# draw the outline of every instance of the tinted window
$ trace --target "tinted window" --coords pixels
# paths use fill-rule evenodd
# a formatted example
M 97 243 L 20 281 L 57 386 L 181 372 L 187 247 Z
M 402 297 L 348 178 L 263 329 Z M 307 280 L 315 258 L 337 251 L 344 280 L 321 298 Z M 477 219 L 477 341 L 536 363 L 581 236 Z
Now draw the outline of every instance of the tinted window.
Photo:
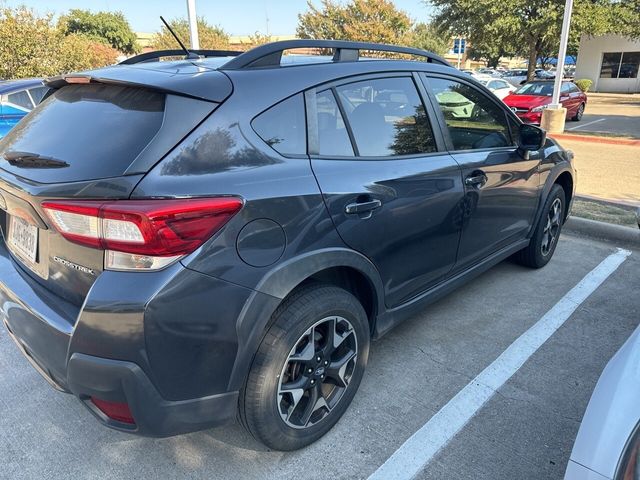
M 419 154 L 437 151 L 432 130 L 423 105 L 412 79 L 405 77 L 370 80 L 341 86 L 336 89 L 342 103 L 357 146 L 359 155 L 364 156 L 389 156 Z
M 90 85 L 70 85 L 57 90 L 13 128 L 3 140 L 3 150 L 8 151 L 21 151 L 54 158 L 66 163 L 68 167 L 53 169 L 26 169 L 10 165 L 0 159 L 0 167 L 32 179 L 45 182 L 72 181 L 120 176 L 157 133 L 163 121 L 165 94 L 135 88 L 94 84 Z
M 29 92 L 33 100 L 36 105 L 39 104 L 46 92 L 47 92 L 48 88 L 43 86 L 44 87 L 38 87 L 30 89 Z
M 13 93 L 7 95 L 8 102 L 26 109 L 31 110 L 33 107 L 32 103 L 26 91 L 24 90 Z
M 512 145 L 505 112 L 489 98 L 471 86 L 456 81 L 437 78 L 429 78 L 429 82 L 442 112 L 455 150 L 460 150 L 502 147 Z
M 640 52 L 614 52 L 610 53 L 604 53 L 601 67 L 600 78 L 637 78 L 640 65 Z
M 508 122 L 510 127 L 512 144 L 517 145 L 518 143 L 519 133 L 520 127 L 522 123 L 519 121 L 515 119 L 510 116 L 508 116 Z
M 620 68 L 619 73 L 619 78 L 637 78 L 640 65 L 640 52 L 624 52 L 622 55 L 622 59 Z
M 604 53 L 603 58 L 600 75 L 601 78 L 617 78 L 619 70 L 621 59 L 621 55 L 620 51 L 615 53 Z
M 318 94 L 316 98 L 317 104 L 317 113 L 319 154 L 329 156 L 354 156 L 352 145 L 342 116 L 333 94 L 331 90 L 327 90 Z
M 270 146 L 282 155 L 301 154 L 306 154 L 306 130 L 305 109 L 302 94 L 299 94 L 277 104 L 261 114 L 253 120 L 252 125 L 257 134 Z

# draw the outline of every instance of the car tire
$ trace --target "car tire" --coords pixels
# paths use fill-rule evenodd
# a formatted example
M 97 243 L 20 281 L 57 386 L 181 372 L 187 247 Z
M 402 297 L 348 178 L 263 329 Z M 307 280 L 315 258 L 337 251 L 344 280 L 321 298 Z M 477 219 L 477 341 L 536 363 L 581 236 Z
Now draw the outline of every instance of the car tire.
M 541 215 L 529 245 L 515 255 L 516 260 L 523 265 L 533 268 L 540 268 L 546 265 L 550 260 L 554 254 L 561 231 L 564 220 L 564 216 L 566 209 L 566 200 L 564 191 L 561 186 L 556 184 L 552 188 L 543 207 Z
M 240 414 L 243 424 L 255 438 L 274 450 L 289 451 L 301 448 L 319 439 L 337 423 L 351 402 L 359 386 L 367 363 L 370 340 L 368 317 L 358 299 L 344 289 L 324 284 L 310 284 L 293 293 L 274 313 L 271 324 L 254 358 L 248 378 L 240 397 Z
M 580 121 L 584 113 L 585 108 L 585 104 L 583 103 L 581 103 L 577 110 L 575 114 L 572 118 L 571 120 L 574 121 Z

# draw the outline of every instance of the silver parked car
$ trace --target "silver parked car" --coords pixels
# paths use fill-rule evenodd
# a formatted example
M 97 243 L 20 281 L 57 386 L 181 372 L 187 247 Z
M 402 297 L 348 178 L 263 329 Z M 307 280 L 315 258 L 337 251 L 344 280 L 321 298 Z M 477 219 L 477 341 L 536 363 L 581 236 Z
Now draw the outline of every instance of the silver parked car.
M 583 418 L 571 455 L 565 475 L 565 480 L 636 480 L 640 478 L 640 390 L 640 326 L 631 336 L 609 362 L 598 381 Z

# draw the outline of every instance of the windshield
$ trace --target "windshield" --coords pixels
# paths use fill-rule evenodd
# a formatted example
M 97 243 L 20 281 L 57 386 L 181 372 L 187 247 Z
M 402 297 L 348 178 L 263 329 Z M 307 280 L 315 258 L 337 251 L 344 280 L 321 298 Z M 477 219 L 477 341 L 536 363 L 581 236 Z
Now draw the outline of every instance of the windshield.
M 553 83 L 549 82 L 541 83 L 537 83 L 529 83 L 522 86 L 515 91 L 514 94 L 519 95 L 551 96 L 553 93 Z

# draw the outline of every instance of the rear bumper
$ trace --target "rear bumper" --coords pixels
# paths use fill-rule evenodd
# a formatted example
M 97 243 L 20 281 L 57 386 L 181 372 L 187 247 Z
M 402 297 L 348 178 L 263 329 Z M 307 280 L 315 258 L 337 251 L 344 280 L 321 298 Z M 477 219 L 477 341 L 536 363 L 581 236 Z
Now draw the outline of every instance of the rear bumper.
M 142 313 L 132 313 L 135 308 L 129 303 L 130 310 L 120 312 L 111 298 L 101 299 L 112 307 L 98 316 L 97 293 L 88 297 L 82 309 L 50 293 L 27 275 L 11 256 L 0 236 L 0 319 L 21 351 L 30 362 L 54 388 L 77 396 L 102 424 L 118 430 L 142 435 L 164 437 L 208 428 L 232 421 L 236 417 L 238 390 L 229 385 L 229 378 L 234 365 L 235 349 L 227 358 L 217 357 L 219 363 L 200 355 L 194 360 L 184 356 L 182 349 L 202 348 L 219 355 L 220 346 L 236 342 L 214 323 L 209 328 L 218 328 L 218 336 L 204 342 L 202 328 L 197 336 L 183 330 L 172 332 L 164 329 L 162 310 L 173 318 L 178 317 L 176 309 L 189 314 L 181 302 L 172 297 L 166 303 L 162 288 L 157 289 L 150 275 L 144 285 L 156 291 L 141 307 Z M 227 294 L 230 309 L 222 319 L 234 333 L 236 317 L 230 307 L 242 309 L 247 291 L 238 287 L 238 292 L 227 284 L 177 266 L 173 272 L 166 272 L 161 278 L 170 293 L 175 285 L 166 278 L 178 272 L 176 282 L 193 290 L 193 282 L 200 284 L 203 294 L 217 294 L 216 288 Z M 157 340 L 144 338 L 145 327 L 163 340 L 156 348 L 166 348 L 164 362 L 173 361 L 180 366 L 180 372 L 169 372 L 173 375 L 180 373 L 185 382 L 168 395 L 162 389 L 176 380 L 166 372 L 166 365 L 160 361 L 150 363 L 143 360 Z M 135 421 L 135 425 L 114 421 L 97 409 L 90 400 L 92 396 L 106 401 L 127 403 Z M 112 294 L 123 304 L 128 304 L 122 293 L 117 291 Z M 129 299 L 146 294 L 140 287 Z M 185 295 L 184 301 L 207 306 Z M 198 372 L 208 366 L 206 379 Z M 151 325 L 159 321 L 162 333 Z M 136 337 L 139 343 L 126 343 Z M 219 386 L 214 385 L 213 379 L 219 379 Z M 194 280 L 185 282 L 185 275 Z
M 69 391 L 66 382 L 66 364 L 68 348 L 79 311 L 77 307 L 52 294 L 35 282 L 27 278 L 27 274 L 13 260 L 7 250 L 4 242 L 0 241 L 0 316 L 10 335 L 21 351 L 34 367 L 56 388 L 63 391 Z
M 148 436 L 161 437 L 175 435 L 220 425 L 234 419 L 237 410 L 238 392 L 231 392 L 188 400 L 170 401 L 163 399 L 141 368 L 134 363 L 100 358 L 74 352 L 68 363 L 68 383 L 70 391 L 78 396 L 99 421 L 108 427 L 127 432 Z M 127 403 L 135 421 L 134 425 L 119 422 L 109 418 L 90 402 L 90 397 L 96 397 L 103 400 Z

